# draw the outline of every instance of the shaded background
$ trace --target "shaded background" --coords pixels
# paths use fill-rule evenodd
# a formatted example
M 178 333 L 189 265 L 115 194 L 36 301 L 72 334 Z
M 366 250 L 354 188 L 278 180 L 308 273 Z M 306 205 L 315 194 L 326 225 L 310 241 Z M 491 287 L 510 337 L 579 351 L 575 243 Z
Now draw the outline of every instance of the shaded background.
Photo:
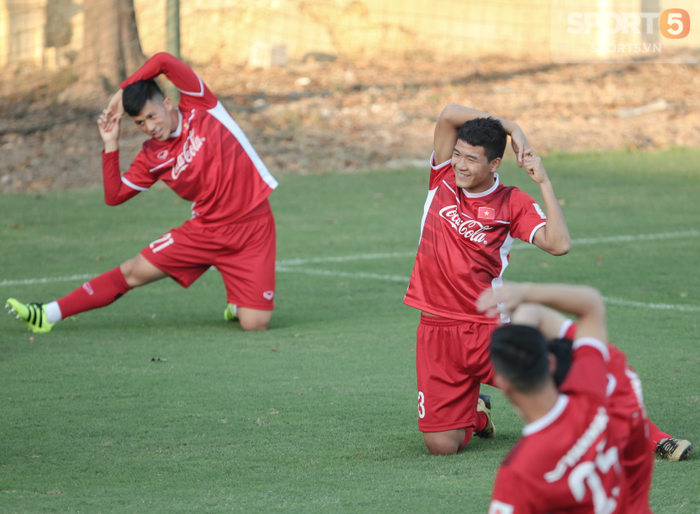
M 636 56 L 634 62 L 616 63 L 610 55 L 588 64 L 553 64 L 551 1 L 361 0 L 180 0 L 180 52 L 233 113 L 273 173 L 313 173 L 425 166 L 431 150 L 433 126 L 443 106 L 454 101 L 519 121 L 533 145 L 540 153 L 594 151 L 648 151 L 671 146 L 695 146 L 700 125 L 697 95 L 700 40 L 692 29 L 689 37 L 676 42 L 664 40 L 665 64 Z M 167 0 L 0 0 L 0 191 L 100 186 L 100 140 L 94 121 L 120 82 L 152 54 L 168 49 Z M 675 3 L 658 0 L 583 0 L 569 3 L 591 9 L 639 12 L 663 10 Z M 144 137 L 123 121 L 122 158 L 125 167 L 139 149 Z M 649 36 L 617 34 L 606 39 L 611 43 L 643 42 Z

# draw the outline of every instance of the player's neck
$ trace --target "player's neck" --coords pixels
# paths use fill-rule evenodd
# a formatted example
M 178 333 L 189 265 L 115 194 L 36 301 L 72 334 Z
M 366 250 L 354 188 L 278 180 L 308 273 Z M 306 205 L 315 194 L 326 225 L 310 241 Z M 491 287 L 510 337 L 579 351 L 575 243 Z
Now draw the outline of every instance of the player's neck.
M 170 111 L 171 123 L 172 131 L 171 129 L 171 134 L 177 132 L 179 128 L 180 124 L 180 114 L 179 109 L 175 108 Z
M 513 398 L 513 402 L 516 406 L 523 420 L 528 424 L 532 423 L 540 419 L 549 413 L 555 406 L 559 398 L 559 392 L 553 384 L 551 387 L 547 387 L 543 390 L 534 394 L 527 394 L 518 393 L 517 398 Z

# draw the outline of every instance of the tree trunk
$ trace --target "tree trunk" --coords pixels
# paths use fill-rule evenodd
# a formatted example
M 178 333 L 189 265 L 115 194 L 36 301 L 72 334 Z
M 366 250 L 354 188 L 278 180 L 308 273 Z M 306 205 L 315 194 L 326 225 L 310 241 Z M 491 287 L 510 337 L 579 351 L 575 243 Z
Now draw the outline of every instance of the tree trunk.
M 106 91 L 114 91 L 119 88 L 119 83 L 136 70 L 145 60 L 141 49 L 136 22 L 133 0 L 84 0 L 84 45 L 78 61 L 79 80 L 96 83 L 101 82 Z

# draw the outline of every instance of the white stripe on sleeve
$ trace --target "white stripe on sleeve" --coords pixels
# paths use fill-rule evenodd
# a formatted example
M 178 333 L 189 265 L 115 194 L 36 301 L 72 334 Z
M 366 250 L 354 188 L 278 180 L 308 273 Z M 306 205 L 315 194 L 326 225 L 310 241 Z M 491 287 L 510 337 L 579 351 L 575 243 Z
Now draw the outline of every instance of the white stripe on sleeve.
M 121 178 L 122 182 L 131 188 L 136 190 L 139 191 L 146 191 L 150 188 L 145 188 L 134 184 L 126 178 L 123 175 Z
M 439 169 L 451 162 L 451 158 L 442 163 L 438 165 L 434 165 L 434 155 L 435 157 L 434 151 L 431 155 L 430 160 L 430 164 L 432 169 L 435 170 Z
M 181 89 L 177 89 L 182 93 L 190 96 L 199 97 L 203 97 L 204 95 L 204 86 L 202 81 L 198 74 L 194 72 L 198 79 L 199 80 L 200 90 L 199 92 L 188 92 Z
M 558 335 L 557 337 L 562 340 L 565 336 L 569 328 L 573 325 L 573 321 L 569 319 L 565 319 L 560 329 L 559 330 Z
M 584 337 L 575 341 L 572 348 L 575 350 L 583 346 L 589 346 L 594 348 L 598 350 L 602 355 L 606 363 L 610 361 L 610 356 L 609 351 L 606 344 L 599 340 L 595 338 L 589 337 Z
M 531 233 L 529 240 L 529 244 L 533 244 L 534 237 L 536 232 L 542 227 L 546 225 L 546 221 L 536 226 Z

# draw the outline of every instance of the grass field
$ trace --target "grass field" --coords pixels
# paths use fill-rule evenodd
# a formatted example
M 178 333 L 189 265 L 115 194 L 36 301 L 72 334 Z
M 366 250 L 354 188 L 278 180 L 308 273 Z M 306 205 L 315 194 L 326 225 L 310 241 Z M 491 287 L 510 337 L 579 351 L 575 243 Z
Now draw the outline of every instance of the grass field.
M 49 334 L 33 336 L 10 316 L 0 317 L 0 512 L 168 513 L 181 512 L 486 512 L 495 469 L 519 436 L 522 425 L 499 392 L 492 390 L 497 439 L 473 441 L 465 452 L 451 457 L 429 457 L 417 428 L 414 349 L 418 312 L 401 304 L 418 240 L 427 176 L 426 170 L 343 175 L 285 176 L 271 199 L 277 222 L 279 272 L 273 325 L 267 333 L 246 333 L 221 319 L 226 300 L 220 275 L 212 270 L 186 291 L 167 280 L 133 291 L 110 307 L 64 321 Z M 553 257 L 524 245 L 514 248 L 506 277 L 512 280 L 559 281 L 594 285 L 608 298 L 610 339 L 625 351 L 642 378 L 649 415 L 662 429 L 700 445 L 700 360 L 697 343 L 700 291 L 697 150 L 675 150 L 661 153 L 558 156 L 544 160 L 566 214 L 574 244 L 569 256 Z M 0 196 L 0 296 L 33 301 L 56 299 L 77 287 L 89 276 L 111 269 L 189 216 L 188 205 L 168 190 L 156 188 L 115 209 L 104 205 L 101 191 Z M 700 513 L 699 457 L 684 463 L 656 462 L 651 504 L 655 513 Z M 518 185 L 539 199 L 538 187 L 511 163 L 503 165 L 502 182 Z

